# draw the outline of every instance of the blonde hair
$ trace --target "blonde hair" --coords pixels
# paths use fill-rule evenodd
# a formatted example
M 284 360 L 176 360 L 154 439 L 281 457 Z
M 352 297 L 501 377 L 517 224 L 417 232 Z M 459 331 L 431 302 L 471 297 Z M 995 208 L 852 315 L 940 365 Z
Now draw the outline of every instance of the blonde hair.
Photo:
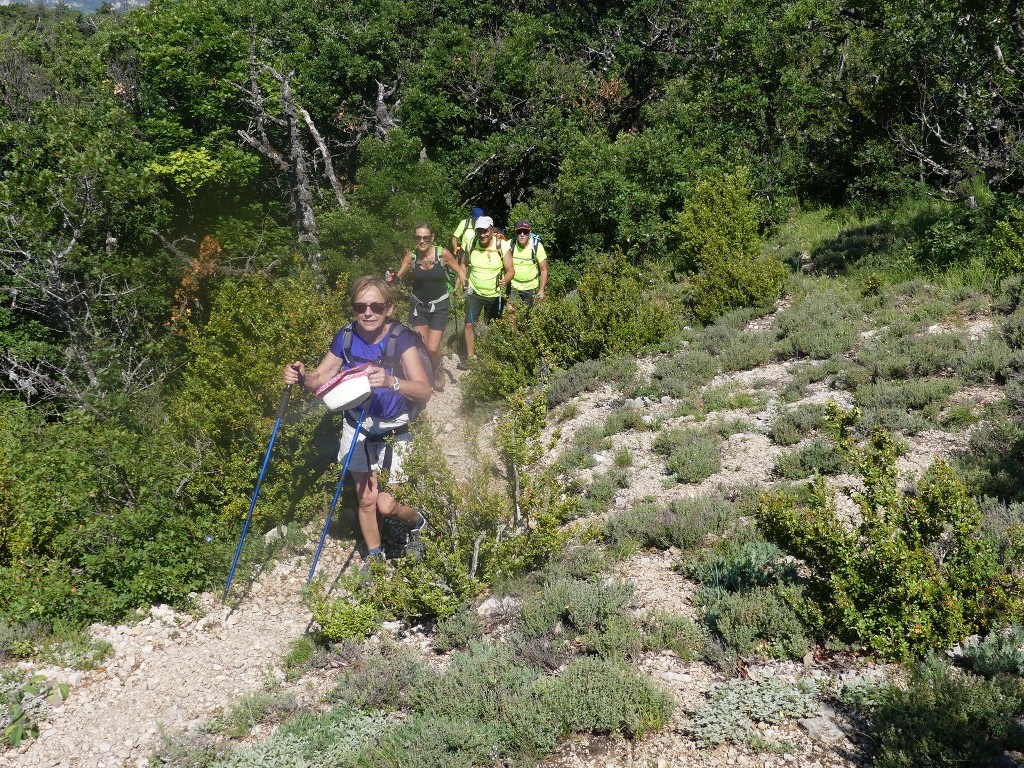
M 392 286 L 387 282 L 381 278 L 370 275 L 365 275 L 354 280 L 351 285 L 349 293 L 350 305 L 355 303 L 358 296 L 369 288 L 376 288 L 379 292 L 385 303 L 390 306 L 394 305 L 395 295 Z

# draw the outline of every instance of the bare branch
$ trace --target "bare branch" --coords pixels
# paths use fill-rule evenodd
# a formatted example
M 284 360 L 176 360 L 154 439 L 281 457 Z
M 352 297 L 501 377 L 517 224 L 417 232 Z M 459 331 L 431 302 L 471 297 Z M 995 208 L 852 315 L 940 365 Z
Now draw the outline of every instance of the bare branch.
M 324 161 L 325 167 L 324 172 L 334 191 L 340 209 L 344 210 L 348 208 L 348 203 L 341 185 L 334 171 L 332 159 L 325 142 L 315 125 L 308 111 L 301 106 L 297 108 L 316 144 Z

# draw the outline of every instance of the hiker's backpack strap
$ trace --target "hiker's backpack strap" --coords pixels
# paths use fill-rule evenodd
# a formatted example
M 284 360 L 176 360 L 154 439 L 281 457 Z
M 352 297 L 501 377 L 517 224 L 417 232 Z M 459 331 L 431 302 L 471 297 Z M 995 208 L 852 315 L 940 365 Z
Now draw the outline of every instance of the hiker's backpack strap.
M 352 363 L 351 353 L 354 329 L 353 321 L 349 321 L 342 329 L 342 343 L 343 363 L 350 366 Z
M 442 255 L 443 247 L 434 245 L 436 263 L 444 267 Z M 418 252 L 414 252 L 416 267 L 431 262 L 427 262 L 419 258 Z
M 393 375 L 399 362 L 397 354 L 397 348 L 398 340 L 404 329 L 404 325 L 396 321 L 392 323 L 387 336 L 384 352 L 385 361 L 389 364 Z
M 540 238 L 538 235 L 531 233 L 531 255 L 534 266 L 539 268 L 539 264 L 538 260 L 537 255 L 538 246 L 540 242 Z

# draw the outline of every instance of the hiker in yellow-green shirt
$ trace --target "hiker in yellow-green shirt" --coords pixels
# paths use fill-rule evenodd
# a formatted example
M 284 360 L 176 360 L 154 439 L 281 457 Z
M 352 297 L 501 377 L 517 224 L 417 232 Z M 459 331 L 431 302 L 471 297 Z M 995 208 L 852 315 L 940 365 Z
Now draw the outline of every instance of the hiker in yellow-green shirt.
M 492 218 L 485 216 L 477 218 L 474 225 L 475 234 L 467 249 L 468 282 L 466 296 L 466 322 L 464 331 L 467 359 L 457 366 L 464 371 L 468 366 L 468 361 L 475 357 L 475 323 L 481 320 L 491 320 L 500 316 L 503 306 L 504 289 L 513 281 L 514 271 L 510 250 L 495 236 Z
M 465 256 L 467 251 L 471 246 L 475 235 L 474 226 L 475 221 L 485 215 L 484 210 L 478 207 L 473 207 L 469 217 L 461 221 L 452 234 L 450 251 L 461 264 L 465 264 Z
M 544 246 L 539 237 L 533 234 L 531 224 L 525 220 L 519 220 L 515 226 L 515 238 L 510 249 L 514 271 L 514 276 L 511 283 L 513 297 L 519 296 L 531 309 L 535 299 L 544 299 L 548 277 L 547 255 Z

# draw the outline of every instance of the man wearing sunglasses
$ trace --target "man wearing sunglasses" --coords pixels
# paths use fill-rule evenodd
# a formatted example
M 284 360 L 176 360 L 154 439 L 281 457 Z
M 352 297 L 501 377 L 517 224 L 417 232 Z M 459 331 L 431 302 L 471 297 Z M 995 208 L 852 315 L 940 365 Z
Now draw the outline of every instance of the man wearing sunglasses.
M 514 295 L 520 297 L 531 309 L 535 299 L 544 299 L 548 277 L 547 256 L 544 246 L 539 237 L 533 234 L 531 224 L 525 220 L 519 220 L 515 226 L 516 238 L 512 245 L 511 254 L 514 270 L 514 276 L 511 284 Z
M 475 359 L 475 323 L 482 320 L 492 320 L 500 315 L 502 307 L 501 296 L 515 275 L 510 251 L 503 247 L 494 233 L 493 220 L 485 215 L 475 221 L 475 236 L 467 254 L 468 282 L 466 297 L 466 322 L 464 331 L 467 359 L 457 366 L 462 370 L 467 370 L 469 361 Z

